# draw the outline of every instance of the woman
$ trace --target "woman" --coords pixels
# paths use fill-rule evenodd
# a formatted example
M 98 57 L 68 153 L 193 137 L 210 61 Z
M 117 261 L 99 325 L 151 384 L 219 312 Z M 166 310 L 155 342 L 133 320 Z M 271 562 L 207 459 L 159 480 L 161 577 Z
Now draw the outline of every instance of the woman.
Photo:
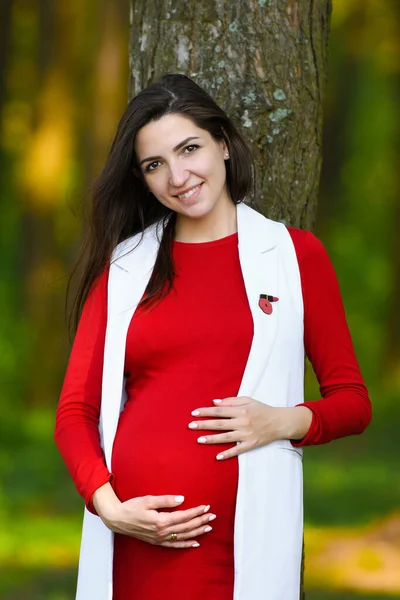
M 251 186 L 252 165 L 248 147 L 228 117 L 202 89 L 184 75 L 169 74 L 140 93 L 130 103 L 121 121 L 107 161 L 93 191 L 93 204 L 75 309 L 76 322 L 80 318 L 57 413 L 56 441 L 78 489 L 86 503 L 77 596 L 81 600 L 201 600 L 298 600 L 302 544 L 302 446 L 324 443 L 343 436 L 361 433 L 371 419 L 370 404 L 354 352 L 334 271 L 325 250 L 313 234 L 271 221 L 242 203 Z M 312 362 L 320 384 L 322 399 L 303 403 L 304 352 Z

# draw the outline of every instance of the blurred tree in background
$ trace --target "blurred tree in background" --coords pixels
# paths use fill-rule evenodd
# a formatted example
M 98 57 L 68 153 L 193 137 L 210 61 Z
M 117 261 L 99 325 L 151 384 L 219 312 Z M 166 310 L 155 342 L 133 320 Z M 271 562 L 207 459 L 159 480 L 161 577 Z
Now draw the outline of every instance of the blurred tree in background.
M 0 9 L 0 390 L 1 432 L 0 447 L 0 595 L 6 599 L 63 600 L 73 597 L 82 507 L 53 444 L 54 414 L 69 351 L 68 335 L 63 317 L 66 280 L 77 251 L 80 235 L 80 207 L 92 179 L 100 169 L 127 99 L 129 27 L 129 0 L 70 0 L 1 0 Z M 309 600 L 321 600 L 400 597 L 400 479 L 397 438 L 400 419 L 400 319 L 397 301 L 400 285 L 399 136 L 400 4 L 397 0 L 334 0 L 329 62 L 329 76 L 325 104 L 322 175 L 316 231 L 327 247 L 338 273 L 355 347 L 374 405 L 374 421 L 363 437 L 346 439 L 323 447 L 306 449 L 305 458 L 306 542 L 307 554 L 306 574 Z M 318 397 L 317 383 L 307 369 L 307 397 Z M 267 12 L 284 0 L 259 0 Z

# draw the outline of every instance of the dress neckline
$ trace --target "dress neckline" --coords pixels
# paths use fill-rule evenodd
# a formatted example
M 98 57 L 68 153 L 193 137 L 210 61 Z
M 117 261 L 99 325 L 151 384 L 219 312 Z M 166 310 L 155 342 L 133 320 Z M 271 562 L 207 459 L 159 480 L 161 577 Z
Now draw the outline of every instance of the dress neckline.
M 229 235 L 218 239 L 206 242 L 186 242 L 174 240 L 173 245 L 174 248 L 182 248 L 201 249 L 214 247 L 231 243 L 237 243 L 238 237 L 238 233 L 236 232 Z

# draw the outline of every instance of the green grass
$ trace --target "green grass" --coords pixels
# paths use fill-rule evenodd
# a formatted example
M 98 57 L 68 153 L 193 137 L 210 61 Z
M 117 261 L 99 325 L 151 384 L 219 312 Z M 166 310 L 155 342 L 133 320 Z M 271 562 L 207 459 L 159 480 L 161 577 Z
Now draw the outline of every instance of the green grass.
M 74 596 L 76 581 L 76 569 L 70 569 L 39 570 L 31 569 L 19 569 L 17 570 L 0 571 L 0 597 L 4 600 L 74 600 Z

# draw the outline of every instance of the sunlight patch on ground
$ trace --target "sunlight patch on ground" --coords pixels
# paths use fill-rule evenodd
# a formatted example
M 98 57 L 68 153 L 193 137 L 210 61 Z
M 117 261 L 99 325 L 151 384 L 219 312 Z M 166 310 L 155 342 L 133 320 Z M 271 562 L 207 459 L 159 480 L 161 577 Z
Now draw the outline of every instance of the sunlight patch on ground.
M 400 592 L 400 514 L 395 514 L 382 521 L 366 527 L 358 528 L 307 527 L 305 533 L 306 565 L 305 579 L 307 588 L 316 588 L 321 587 L 333 589 L 353 590 L 369 592 L 383 592 L 397 596 Z

